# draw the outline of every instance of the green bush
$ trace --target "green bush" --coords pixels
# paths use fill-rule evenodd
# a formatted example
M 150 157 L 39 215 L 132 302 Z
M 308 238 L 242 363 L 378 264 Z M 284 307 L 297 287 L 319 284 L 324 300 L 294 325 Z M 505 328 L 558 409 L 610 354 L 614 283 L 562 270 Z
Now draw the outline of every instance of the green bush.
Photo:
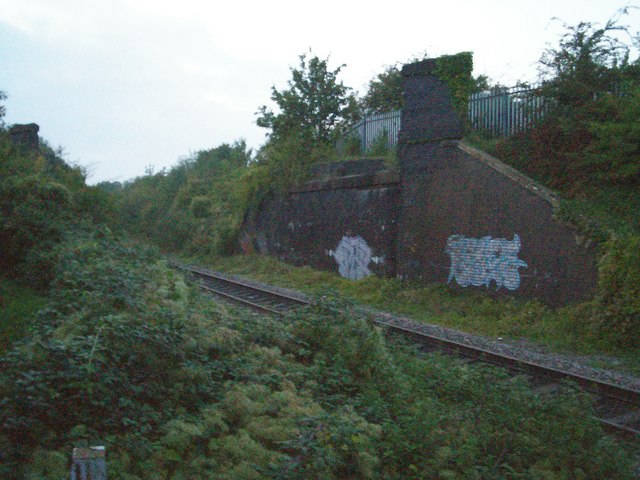
M 53 301 L 38 316 L 31 333 L 0 359 L 0 474 L 9 479 L 58 476 L 73 446 L 107 444 L 109 477 L 141 480 L 161 478 L 328 478 L 404 478 L 630 478 L 630 460 L 623 449 L 603 437 L 599 426 L 590 416 L 589 400 L 568 388 L 552 399 L 534 395 L 522 379 L 514 380 L 498 369 L 458 364 L 438 356 L 421 357 L 413 348 L 390 345 L 368 317 L 327 291 L 318 298 L 315 306 L 279 320 L 236 312 L 194 292 L 152 251 L 140 251 L 115 241 L 105 228 L 62 243 L 57 249 Z
M 616 18 L 611 19 L 603 27 L 587 22 L 581 22 L 574 26 L 565 26 L 565 34 L 561 36 L 558 47 L 545 50 L 540 61 L 541 70 L 539 95 L 547 99 L 547 112 L 543 120 L 531 129 L 503 142 L 498 149 L 505 158 L 513 158 L 520 168 L 573 196 L 603 185 L 637 185 L 640 180 L 640 157 L 637 121 L 640 104 L 638 89 L 640 78 L 640 64 L 638 60 L 630 61 L 631 45 L 622 41 L 619 32 L 628 30 L 619 24 L 620 16 L 631 12 L 624 8 Z
M 640 235 L 629 235 L 623 236 L 614 235 L 604 246 L 606 252 L 600 261 L 599 272 L 598 292 L 596 298 L 589 308 L 591 321 L 601 336 L 611 339 L 621 347 L 640 347 L 640 341 L 637 334 L 640 328 Z
M 361 142 L 360 138 L 358 134 L 350 134 L 342 140 L 343 144 L 338 154 L 340 156 L 344 158 L 354 157 L 358 157 L 362 155 L 361 148 Z
M 237 234 L 249 204 L 254 201 L 261 184 L 255 179 L 260 179 L 260 165 L 248 166 L 251 154 L 242 140 L 231 145 L 223 144 L 215 148 L 198 152 L 167 172 L 152 173 L 125 184 L 122 189 L 114 193 L 119 213 L 117 226 L 136 236 L 151 240 L 156 244 L 171 250 L 203 255 L 235 252 Z
M 371 156 L 385 156 L 389 153 L 390 149 L 388 143 L 388 132 L 385 127 L 382 132 L 374 139 L 369 148 L 367 154 Z
M 194 218 L 199 219 L 207 217 L 210 212 L 211 206 L 211 201 L 208 197 L 204 196 L 197 196 L 192 199 L 190 207 L 190 213 Z
M 597 102 L 599 112 L 588 124 L 588 129 L 591 136 L 591 141 L 585 150 L 582 165 L 590 172 L 592 177 L 601 182 L 617 184 L 627 184 L 636 185 L 640 184 L 640 126 L 637 121 L 640 116 L 640 87 L 628 85 L 624 96 L 611 93 L 601 95 Z
M 471 93 L 476 90 L 476 80 L 472 77 L 473 63 L 473 56 L 472 52 L 461 52 L 454 55 L 446 55 L 435 58 L 435 68 L 433 73 L 446 83 L 451 92 L 453 108 L 458 114 L 460 119 L 466 123 L 468 116 L 468 102 Z
M 0 132 L 0 168 L 3 174 L 0 180 L 0 240 L 2 247 L 0 254 L 0 267 L 5 273 L 39 287 L 45 287 L 52 278 L 53 261 L 51 251 L 72 228 L 95 221 L 103 221 L 111 215 L 111 205 L 95 188 L 86 186 L 84 173 L 80 169 L 70 167 L 43 142 L 38 152 L 16 147 L 10 142 L 4 133 Z

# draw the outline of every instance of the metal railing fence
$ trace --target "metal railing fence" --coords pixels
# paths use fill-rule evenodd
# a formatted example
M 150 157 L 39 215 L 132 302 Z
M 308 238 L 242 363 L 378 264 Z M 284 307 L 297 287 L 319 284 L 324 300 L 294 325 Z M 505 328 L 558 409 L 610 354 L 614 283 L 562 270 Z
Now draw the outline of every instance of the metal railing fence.
M 369 152 L 382 135 L 386 135 L 386 148 L 392 148 L 397 145 L 398 135 L 400 128 L 400 124 L 401 110 L 374 114 L 365 117 L 349 129 L 338 142 L 338 150 L 343 151 L 346 147 L 347 143 L 354 138 L 359 139 L 360 148 L 360 152 L 365 153 Z
M 468 114 L 468 119 L 471 130 L 485 132 L 495 136 L 506 137 L 527 129 L 542 118 L 548 111 L 552 102 L 539 95 L 536 88 L 525 87 L 499 88 L 472 94 L 469 99 Z M 386 135 L 386 148 L 393 148 L 397 145 L 398 135 L 401 125 L 401 109 L 389 112 L 373 114 L 365 117 L 349 129 L 339 141 L 337 146 L 339 151 L 344 151 L 349 142 L 359 142 L 361 153 L 368 153 L 382 135 Z
M 542 118 L 548 111 L 550 104 L 545 98 L 538 94 L 535 88 L 512 87 L 514 88 L 498 88 L 473 94 L 469 98 L 468 118 L 471 129 L 475 131 L 483 131 L 495 136 L 506 137 L 527 129 Z

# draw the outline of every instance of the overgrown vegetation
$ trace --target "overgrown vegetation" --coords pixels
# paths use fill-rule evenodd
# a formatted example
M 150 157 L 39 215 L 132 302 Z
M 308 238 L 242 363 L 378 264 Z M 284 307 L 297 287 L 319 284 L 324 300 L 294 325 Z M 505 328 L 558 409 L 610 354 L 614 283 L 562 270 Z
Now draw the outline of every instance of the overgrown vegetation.
M 0 131 L 0 203 L 0 267 L 4 273 L 30 285 L 45 288 L 52 277 L 53 260 L 50 255 L 53 247 L 61 241 L 68 232 L 89 222 L 110 220 L 111 205 L 105 195 L 99 189 L 85 185 L 85 174 L 80 168 L 68 166 L 45 142 L 37 152 L 9 142 L 5 132 Z
M 40 309 L 44 307 L 46 303 L 46 298 L 29 288 L 20 285 L 6 278 L 0 276 L 0 356 L 17 339 L 24 336 L 28 330 L 30 321 Z
M 0 355 L 15 341 L 27 334 L 33 315 L 44 305 L 50 284 L 55 275 L 55 249 L 68 238 L 91 227 L 94 222 L 113 221 L 113 207 L 109 197 L 99 189 L 85 185 L 85 174 L 80 168 L 68 166 L 58 153 L 42 140 L 38 151 L 12 143 L 4 129 L 0 129 L 0 236 Z M 4 106 L 0 106 L 0 126 L 5 112 Z M 6 95 L 0 91 L 0 100 L 6 99 Z
M 172 251 L 182 250 L 191 254 L 232 253 L 237 246 L 237 233 L 246 211 L 255 206 L 252 202 L 264 186 L 260 177 L 266 173 L 261 165 L 248 166 L 252 155 L 243 140 L 232 144 L 224 144 L 212 149 L 200 152 L 182 161 L 168 172 L 164 171 L 138 178 L 112 192 L 120 212 L 118 220 L 119 226 L 131 233 Z
M 441 56 L 436 59 L 437 64 L 434 73 L 442 79 L 451 88 L 454 104 L 462 119 L 467 119 L 467 103 L 470 94 L 488 89 L 488 76 L 482 75 L 472 78 L 472 52 L 463 52 L 458 54 Z M 404 104 L 403 91 L 403 78 L 401 72 L 402 65 L 397 63 L 386 67 L 382 72 L 369 81 L 368 88 L 360 103 L 363 112 L 372 113 L 381 113 L 402 109 Z M 425 54 L 410 59 L 402 63 L 412 63 L 430 58 Z
M 533 394 L 522 379 L 511 380 L 498 369 L 463 365 L 435 356 L 422 358 L 409 348 L 388 346 L 381 333 L 364 316 L 326 292 L 315 308 L 297 313 L 281 321 L 231 310 L 193 291 L 155 252 L 121 244 L 103 227 L 56 246 L 56 264 L 51 303 L 39 313 L 30 334 L 0 358 L 0 396 L 4 399 L 0 413 L 0 473 L 6 479 L 35 478 L 62 479 L 68 477 L 68 456 L 73 445 L 106 444 L 109 477 L 135 479 L 215 477 L 232 479 L 305 478 L 496 478 L 631 478 L 631 458 L 617 443 L 603 436 L 598 424 L 585 413 L 590 409 L 588 400 L 568 387 L 552 398 Z
M 469 96 L 476 90 L 476 83 L 472 77 L 473 63 L 472 52 L 463 52 L 455 55 L 442 56 L 435 59 L 435 67 L 432 73 L 442 80 L 448 86 L 451 93 L 452 106 L 462 120 L 466 121 L 467 117 Z
M 311 55 L 301 55 L 299 67 L 291 69 L 292 77 L 286 90 L 272 89 L 272 99 L 278 109 L 274 111 L 264 105 L 258 110 L 257 123 L 268 130 L 268 142 L 254 155 L 243 140 L 196 153 L 167 172 L 151 173 L 120 186 L 108 184 L 102 185 L 103 189 L 110 192 L 117 200 L 120 213 L 119 224 L 122 228 L 172 251 L 204 255 L 233 253 L 237 246 L 239 229 L 247 214 L 256 209 L 263 198 L 271 192 L 284 192 L 291 184 L 303 180 L 313 164 L 335 159 L 335 142 L 343 128 L 359 114 L 353 92 L 337 78 L 344 65 L 332 70 L 328 67 L 328 60 Z
M 560 191 L 566 199 L 557 213 L 559 217 L 577 226 L 587 235 L 600 242 L 601 259 L 598 293 L 593 301 L 577 310 L 577 315 L 619 346 L 639 346 L 640 339 L 629 332 L 640 327 L 639 281 L 636 274 L 640 261 L 640 251 L 637 247 L 640 237 L 639 196 L 640 178 L 640 61 L 630 59 L 631 45 L 624 42 L 618 34 L 631 34 L 621 25 L 619 16 L 600 26 L 586 22 L 566 27 L 558 46 L 547 50 L 541 58 L 541 74 L 542 86 L 539 93 L 548 99 L 552 107 L 542 120 L 531 129 L 506 139 L 479 142 L 482 147 L 549 186 Z M 619 15 L 628 14 L 629 10 L 622 10 Z
M 612 335 L 617 336 L 618 332 L 604 333 L 601 322 L 585 322 L 586 313 L 591 313 L 589 304 L 580 307 L 570 306 L 558 309 L 553 309 L 536 300 L 527 301 L 512 299 L 491 299 L 482 292 L 466 291 L 455 291 L 446 285 L 425 285 L 404 283 L 396 279 L 384 279 L 372 276 L 356 282 L 342 278 L 333 273 L 317 271 L 307 267 L 296 267 L 265 257 L 238 255 L 231 257 L 219 257 L 209 263 L 211 267 L 223 271 L 253 278 L 269 284 L 301 290 L 311 294 L 318 294 L 321 289 L 330 288 L 357 303 L 407 316 L 417 321 L 440 325 L 459 330 L 489 337 L 531 342 L 551 351 L 590 355 L 594 366 L 625 370 L 640 376 L 640 349 L 631 343 L 619 344 L 612 340 Z M 634 275 L 637 269 L 630 264 L 627 273 Z M 632 323 L 630 318 L 623 328 L 629 328 Z
M 148 174 L 124 185 L 109 183 L 90 188 L 81 169 L 70 167 L 49 146 L 33 151 L 13 145 L 0 130 L 0 269 L 4 278 L 0 284 L 0 475 L 4 478 L 67 479 L 71 447 L 102 444 L 107 446 L 109 477 L 131 480 L 165 478 L 276 479 L 317 478 L 454 479 L 571 479 L 632 478 L 632 459 L 625 449 L 603 433 L 591 416 L 589 400 L 568 386 L 550 398 L 533 393 L 523 379 L 510 379 L 499 369 L 465 365 L 388 342 L 365 314 L 329 291 L 318 292 L 317 306 L 277 321 L 226 307 L 192 290 L 155 250 L 118 239 L 121 230 L 170 250 L 205 258 L 234 252 L 243 217 L 267 194 L 304 178 L 309 166 L 333 157 L 333 142 L 348 120 L 355 118 L 354 96 L 337 78 L 342 67 L 330 70 L 327 61 L 303 55 L 287 90 L 272 90 L 278 113 L 261 107 L 258 121 L 270 131 L 268 143 L 254 156 L 242 140 L 195 153 L 170 170 Z M 593 191 L 637 189 L 637 67 L 607 35 L 617 27 L 613 22 L 600 31 L 582 23 L 547 58 L 555 71 L 549 80 L 549 95 L 557 95 L 559 108 L 533 131 L 497 145 L 495 150 L 516 164 L 528 155 L 544 160 L 530 172 L 566 192 L 576 204 Z M 361 301 L 419 315 L 425 319 L 492 335 L 547 339 L 560 333 L 566 346 L 637 355 L 640 284 L 638 226 L 628 224 L 638 213 L 619 202 L 625 221 L 614 222 L 603 248 L 599 294 L 592 303 L 555 312 L 536 302 L 494 301 L 469 292 L 455 293 L 438 286 L 409 286 L 372 277 L 355 283 L 262 259 L 244 258 L 235 271 L 249 268 L 299 288 L 317 277 Z M 619 72 L 624 97 L 600 88 L 576 96 L 562 95 L 577 78 L 580 82 Z M 442 76 L 459 74 L 440 63 Z M 465 55 L 461 69 L 468 73 L 470 66 Z M 570 205 L 564 215 L 579 218 Z M 238 259 L 225 259 L 228 270 Z M 544 142 L 559 148 L 544 151 Z
M 547 50 L 540 59 L 542 85 L 539 92 L 551 106 L 551 110 L 535 128 L 500 143 L 496 148 L 502 155 L 515 161 L 521 160 L 520 167 L 529 173 L 538 176 L 554 187 L 572 195 L 591 192 L 594 186 L 637 186 L 640 179 L 637 118 L 639 114 L 640 62 L 630 59 L 631 45 L 622 41 L 617 34 L 630 32 L 618 25 L 619 19 L 614 18 L 601 27 L 584 21 L 575 26 L 565 26 L 566 32 L 561 38 L 558 46 Z
M 94 224 L 107 211 L 109 197 L 84 185 L 80 173 L 61 162 L 54 168 L 39 155 L 6 145 L 3 163 L 8 174 L 3 180 L 3 234 L 16 253 L 3 262 L 3 274 L 33 272 L 31 258 L 46 259 L 46 283 L 29 274 L 17 276 L 25 282 L 32 280 L 48 292 L 48 301 L 31 297 L 32 306 L 14 311 L 11 327 L 17 327 L 0 358 L 0 477 L 10 479 L 68 479 L 70 454 L 74 446 L 106 444 L 109 478 L 139 479 L 220 478 L 234 479 L 303 478 L 511 478 L 514 474 L 538 475 L 631 478 L 631 459 L 584 411 L 589 409 L 587 399 L 568 388 L 555 398 L 534 396 L 523 381 L 508 380 L 500 370 L 462 366 L 438 357 L 420 358 L 413 350 L 389 346 L 366 317 L 326 293 L 318 306 L 281 321 L 232 310 L 196 292 L 153 250 L 119 241 L 107 227 Z M 182 170 L 189 186 L 185 199 L 198 189 L 200 161 L 236 171 L 246 158 L 246 148 L 240 144 L 202 153 Z M 193 199 L 182 202 L 195 219 L 216 205 Z M 6 281 L 2 290 L 28 299 L 30 294 Z M 41 226 L 56 235 L 39 236 Z M 15 243 L 31 240 L 22 251 Z M 15 228 L 16 217 L 26 222 Z

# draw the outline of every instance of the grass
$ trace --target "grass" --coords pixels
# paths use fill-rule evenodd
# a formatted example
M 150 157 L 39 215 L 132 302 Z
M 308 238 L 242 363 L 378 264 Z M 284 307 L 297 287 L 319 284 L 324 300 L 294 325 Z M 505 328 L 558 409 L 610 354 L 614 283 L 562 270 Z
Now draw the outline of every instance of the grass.
M 620 234 L 640 234 L 640 197 L 636 187 L 618 186 L 616 187 L 603 187 L 591 190 L 581 195 L 565 201 L 565 208 L 569 208 L 572 214 L 594 219 L 602 227 L 608 231 Z
M 30 321 L 38 310 L 44 307 L 47 300 L 40 294 L 28 288 L 23 287 L 8 279 L 0 276 L 0 354 L 7 350 L 12 343 L 23 336 Z
M 592 364 L 597 367 L 618 369 L 640 375 L 640 351 L 631 349 L 620 349 L 590 329 L 588 324 L 582 321 L 575 307 L 566 307 L 554 310 L 537 301 L 526 301 L 514 299 L 490 299 L 480 292 L 454 290 L 445 285 L 426 285 L 404 284 L 397 280 L 370 277 L 356 282 L 344 279 L 333 273 L 314 270 L 308 267 L 295 267 L 264 256 L 234 256 L 230 257 L 217 257 L 206 263 L 212 268 L 283 287 L 292 288 L 313 294 L 329 288 L 356 302 L 382 310 L 407 316 L 417 321 L 435 324 L 475 334 L 514 340 L 526 340 L 552 351 L 593 356 Z

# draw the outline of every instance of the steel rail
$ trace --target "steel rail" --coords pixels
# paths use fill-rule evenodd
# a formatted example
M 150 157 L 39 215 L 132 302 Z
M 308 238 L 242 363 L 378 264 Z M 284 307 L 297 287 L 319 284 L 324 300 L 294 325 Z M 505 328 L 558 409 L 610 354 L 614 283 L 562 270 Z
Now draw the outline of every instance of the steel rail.
M 216 288 L 209 285 L 203 285 L 199 283 L 199 286 L 204 289 L 228 298 L 236 303 L 245 304 L 255 309 L 267 311 L 274 314 L 283 315 L 285 311 L 272 308 L 261 305 L 247 296 L 251 294 L 258 294 L 258 296 L 267 297 L 277 300 L 281 305 L 302 306 L 311 305 L 308 301 L 301 299 L 268 289 L 253 285 L 238 279 L 231 279 L 213 272 L 207 271 L 197 267 L 193 267 L 174 263 L 174 266 L 178 268 L 208 280 L 238 288 L 245 293 L 245 296 L 237 295 L 227 292 L 220 288 Z
M 626 388 L 610 383 L 531 362 L 436 336 L 385 320 L 374 313 L 373 320 L 377 325 L 409 337 L 423 345 L 436 348 L 447 353 L 472 359 L 529 375 L 538 379 L 543 379 L 547 383 L 567 380 L 574 383 L 584 390 L 597 396 L 599 403 L 605 402 L 623 404 L 639 410 L 626 413 L 617 417 L 638 422 L 640 415 L 640 391 Z M 311 302 L 285 294 L 247 283 L 243 281 L 226 277 L 204 269 L 174 263 L 175 267 L 203 278 L 226 284 L 247 293 L 237 294 L 226 292 L 222 289 L 197 283 L 202 289 L 257 310 L 278 315 L 285 315 L 285 311 L 259 304 L 259 300 L 245 298 L 252 293 L 257 293 L 262 296 L 277 299 L 280 304 L 295 306 L 310 306 Z M 604 428 L 611 432 L 636 439 L 640 438 L 640 430 L 615 422 L 616 418 L 598 418 Z
M 513 371 L 517 371 L 548 382 L 568 380 L 576 384 L 586 392 L 599 396 L 599 403 L 602 404 L 604 399 L 609 399 L 609 403 L 616 402 L 632 406 L 635 410 L 640 408 L 640 391 L 625 388 L 606 382 L 567 372 L 472 346 L 420 332 L 376 318 L 375 323 L 412 338 L 425 345 L 434 346 L 446 352 L 487 363 Z M 636 439 L 640 438 L 640 432 L 637 428 L 614 422 L 615 418 L 598 418 L 604 428 L 610 432 Z M 636 411 L 619 416 L 621 418 L 628 418 L 638 421 L 640 409 Z
M 283 315 L 283 312 L 275 309 L 270 308 L 248 300 L 244 298 L 230 294 L 221 290 L 217 289 L 204 285 L 199 285 L 200 288 L 204 290 L 221 296 L 236 303 L 248 306 L 254 309 L 261 311 L 278 315 Z
M 552 380 L 571 380 L 584 389 L 622 402 L 640 405 L 640 391 L 631 390 L 606 382 L 598 380 L 520 359 L 503 354 L 499 354 L 485 349 L 438 337 L 421 332 L 417 332 L 412 329 L 377 319 L 376 323 L 410 336 L 418 337 L 426 342 L 460 354 L 466 357 L 470 357 L 499 366 L 520 371 Z

